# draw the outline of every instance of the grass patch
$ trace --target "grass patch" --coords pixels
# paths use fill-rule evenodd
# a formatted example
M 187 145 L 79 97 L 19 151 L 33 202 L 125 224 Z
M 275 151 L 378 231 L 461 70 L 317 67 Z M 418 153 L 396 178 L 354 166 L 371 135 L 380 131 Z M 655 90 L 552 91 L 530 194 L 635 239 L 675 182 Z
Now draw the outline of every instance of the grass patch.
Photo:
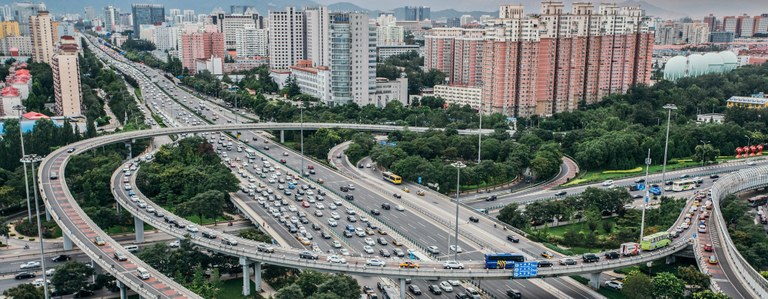
M 635 173 L 640 172 L 645 168 L 641 167 L 636 167 L 636 168 L 624 170 L 608 170 L 601 172 L 604 174 L 626 173 Z
M 651 267 L 648 267 L 647 264 L 640 264 L 628 267 L 616 269 L 614 272 L 625 275 L 634 270 L 637 270 L 643 273 L 652 277 L 657 274 L 664 272 L 668 272 L 676 276 L 679 275 L 678 271 L 678 267 L 692 265 L 697 266 L 694 260 L 690 259 L 682 258 L 677 258 L 676 263 L 670 264 L 666 264 L 666 261 L 663 257 L 662 259 L 654 260 Z
M 144 102 L 140 88 L 136 87 L 135 89 L 134 87 L 134 92 L 138 100 L 143 103 Z
M 154 120 L 159 126 L 164 128 L 168 126 L 165 124 L 163 119 L 158 115 L 153 112 L 152 111 L 151 115 Z
M 581 222 L 552 227 L 547 228 L 550 238 L 555 237 L 562 240 L 565 233 L 572 230 L 575 230 L 586 235 L 590 233 L 586 220 Z M 553 244 L 546 244 L 546 246 L 554 251 L 567 255 L 577 255 L 587 253 L 592 253 L 616 248 L 588 247 L 582 247 L 576 246 L 565 249 Z M 612 232 L 614 232 L 616 228 L 616 219 L 613 217 L 603 219 L 598 225 L 595 231 L 598 238 L 605 237 L 610 234 L 603 229 L 603 222 L 609 223 L 613 228 Z M 537 230 L 530 229 L 526 232 L 530 234 L 535 234 Z
M 242 277 L 233 279 L 222 281 L 222 286 L 218 293 L 218 298 L 262 298 L 259 295 L 246 297 L 242 295 Z M 251 290 L 255 290 L 255 283 L 252 281 L 250 281 L 251 286 Z

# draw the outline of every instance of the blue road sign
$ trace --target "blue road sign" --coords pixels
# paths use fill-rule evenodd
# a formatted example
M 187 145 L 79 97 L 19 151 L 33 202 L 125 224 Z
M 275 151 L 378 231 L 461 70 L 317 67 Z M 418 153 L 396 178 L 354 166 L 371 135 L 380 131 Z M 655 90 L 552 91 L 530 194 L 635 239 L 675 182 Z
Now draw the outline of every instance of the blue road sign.
M 692 238 L 696 239 L 697 238 L 697 234 L 695 233 L 693 233 L 692 236 Z
M 513 273 L 514 277 L 518 278 L 535 277 L 538 273 L 538 262 L 518 262 L 514 264 L 514 268 Z
M 645 196 L 645 203 L 648 204 L 649 202 L 649 197 L 647 196 Z

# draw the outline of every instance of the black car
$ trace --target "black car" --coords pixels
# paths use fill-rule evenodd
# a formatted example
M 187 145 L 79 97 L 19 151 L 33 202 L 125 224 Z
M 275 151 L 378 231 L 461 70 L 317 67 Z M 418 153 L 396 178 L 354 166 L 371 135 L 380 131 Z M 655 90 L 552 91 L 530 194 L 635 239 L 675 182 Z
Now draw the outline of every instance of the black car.
M 352 201 L 353 199 L 354 201 L 354 196 L 350 194 L 346 194 L 348 195 L 345 195 L 345 199 L 348 200 Z
M 298 258 L 305 259 L 317 260 L 319 257 L 318 255 L 313 253 L 309 251 L 301 251 Z
M 497 196 L 496 195 L 492 195 L 488 197 L 484 200 L 487 201 L 493 201 L 497 200 Z
M 379 210 L 378 209 L 374 209 L 369 212 L 373 215 L 379 215 L 381 214 Z
M 381 208 L 385 210 L 389 210 L 391 209 L 391 205 L 388 203 L 382 203 L 381 206 Z
M 520 239 L 517 237 L 513 235 L 509 235 L 507 236 L 507 240 L 508 240 L 514 243 L 519 243 Z
M 391 257 L 391 253 L 388 250 L 384 249 L 380 249 L 380 252 L 379 252 L 382 257 Z
M 401 195 L 397 193 L 396 193 L 392 195 L 395 196 L 393 197 L 400 199 L 401 197 Z
M 555 193 L 555 196 L 564 196 L 568 193 L 565 191 L 562 191 Z
M 348 230 L 345 230 L 344 232 L 344 236 L 348 238 L 352 238 L 353 237 L 353 233 Z
M 72 258 L 70 256 L 66 255 L 58 255 L 52 258 L 53 263 L 54 262 L 59 262 L 68 261 Z
M 479 218 L 474 216 L 470 216 L 469 219 L 469 221 L 476 223 L 480 222 L 479 221 Z
M 321 234 L 322 238 L 325 239 L 331 239 L 331 235 L 324 231 L 322 231 Z
M 321 226 L 315 223 L 312 223 L 312 228 L 315 230 L 320 230 L 321 228 Z
M 362 164 L 358 164 L 358 168 L 364 168 L 364 165 Z
M 598 256 L 594 254 L 589 253 L 583 255 L 582 258 L 584 262 L 584 263 L 588 263 L 599 262 L 599 258 Z
M 521 299 L 522 297 L 522 295 L 520 291 L 513 289 L 509 289 L 506 293 L 509 298 L 517 299 Z
M 349 190 L 348 186 L 341 186 L 340 189 L 342 192 L 348 192 Z
M 473 299 L 472 296 L 469 295 L 465 293 L 461 292 L 460 292 L 456 294 L 455 298 L 458 299 Z
M 638 179 L 633 182 L 638 184 L 640 183 L 644 183 L 645 181 L 645 179 Z
M 719 178 L 719 175 L 717 174 L 713 174 L 709 176 L 712 180 L 713 179 Z
M 81 290 L 74 294 L 74 298 L 82 298 L 95 295 L 95 292 L 91 290 L 83 289 L 81 289 Z
M 542 261 L 538 261 L 538 267 L 552 267 L 553 265 L 554 264 L 549 261 L 545 260 L 540 260 Z
M 614 251 L 609 252 L 605 253 L 605 258 L 608 259 L 616 259 L 620 257 L 619 253 Z
M 438 285 L 430 285 L 428 288 L 431 293 L 437 295 L 441 295 L 442 293 L 442 291 Z
M 201 235 L 206 238 L 211 239 L 216 239 L 216 234 L 210 232 L 204 231 L 203 231 Z
M 34 273 L 26 272 L 20 272 L 15 275 L 15 279 L 17 280 L 33 278 L 35 277 L 35 275 Z
M 415 295 L 421 295 L 422 293 L 422 292 L 418 286 L 411 284 L 413 285 L 409 285 L 408 288 L 411 293 Z

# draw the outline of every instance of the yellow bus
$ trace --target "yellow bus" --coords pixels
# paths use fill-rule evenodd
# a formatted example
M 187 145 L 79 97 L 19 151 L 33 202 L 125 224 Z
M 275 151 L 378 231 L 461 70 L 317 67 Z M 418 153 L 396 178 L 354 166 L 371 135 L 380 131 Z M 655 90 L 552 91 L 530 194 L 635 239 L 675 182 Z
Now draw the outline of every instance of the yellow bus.
M 382 175 L 383 175 L 383 179 L 392 183 L 398 185 L 402 183 L 402 178 L 399 176 L 390 172 L 383 172 Z

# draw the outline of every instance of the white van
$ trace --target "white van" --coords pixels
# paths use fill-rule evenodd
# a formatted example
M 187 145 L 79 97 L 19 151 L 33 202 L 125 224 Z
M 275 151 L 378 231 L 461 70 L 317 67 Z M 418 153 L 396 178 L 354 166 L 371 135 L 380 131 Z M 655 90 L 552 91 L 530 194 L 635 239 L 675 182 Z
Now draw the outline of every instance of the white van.
M 137 275 L 140 279 L 145 280 L 149 279 L 150 278 L 150 274 L 149 271 L 142 267 L 138 267 L 137 270 Z
M 135 252 L 139 250 L 139 247 L 136 245 L 125 245 L 124 248 L 129 252 Z
M 58 172 L 54 171 L 50 172 L 50 178 L 51 180 L 55 180 L 58 179 Z

